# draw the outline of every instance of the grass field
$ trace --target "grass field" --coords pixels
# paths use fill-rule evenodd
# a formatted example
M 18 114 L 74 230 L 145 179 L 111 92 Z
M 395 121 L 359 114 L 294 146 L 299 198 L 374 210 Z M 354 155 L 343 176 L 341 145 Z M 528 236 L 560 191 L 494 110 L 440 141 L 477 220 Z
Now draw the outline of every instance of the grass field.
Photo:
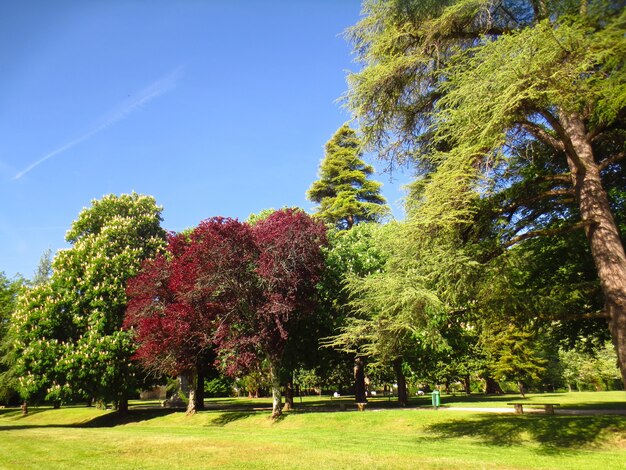
M 139 409 L 147 403 L 136 403 L 128 416 L 120 417 L 114 412 L 82 407 L 50 408 L 32 408 L 28 416 L 22 416 L 18 409 L 0 409 L 0 468 L 15 469 L 44 468 L 48 469 L 83 468 L 105 469 L 222 468 L 301 468 L 305 469 L 400 468 L 574 469 L 579 468 L 626 469 L 626 416 L 602 415 L 553 415 L 539 414 L 519 415 L 430 409 L 426 398 L 416 399 L 417 408 L 399 409 L 385 399 L 374 400 L 365 412 L 339 411 L 341 403 L 349 405 L 348 399 L 334 400 L 307 397 L 297 412 L 289 413 L 276 423 L 269 419 L 269 411 L 255 411 L 270 403 L 266 400 L 208 400 L 207 406 L 214 408 L 189 417 L 180 412 L 155 408 Z M 567 407 L 581 410 L 626 408 L 624 392 L 531 395 L 529 401 L 555 400 Z M 453 406 L 498 407 L 516 397 L 461 397 L 443 396 L 443 404 Z

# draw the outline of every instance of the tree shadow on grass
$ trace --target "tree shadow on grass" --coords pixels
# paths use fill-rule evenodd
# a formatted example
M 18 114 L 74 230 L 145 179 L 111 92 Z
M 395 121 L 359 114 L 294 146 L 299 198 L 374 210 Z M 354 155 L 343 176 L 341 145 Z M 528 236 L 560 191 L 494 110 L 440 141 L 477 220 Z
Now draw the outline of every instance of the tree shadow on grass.
M 221 413 L 217 418 L 212 420 L 210 424 L 206 425 L 209 427 L 223 427 L 233 422 L 240 420 L 245 419 L 256 414 L 256 412 L 252 411 L 229 411 Z
M 83 423 L 73 426 L 80 428 L 93 428 L 114 427 L 116 426 L 147 421 L 165 416 L 178 411 L 174 409 L 162 408 L 150 409 L 130 410 L 125 413 L 114 412 L 101 415 Z
M 175 410 L 169 409 L 149 409 L 145 410 L 131 410 L 126 413 L 113 412 L 102 415 L 81 423 L 61 424 L 28 424 L 0 425 L 0 431 L 5 431 L 44 428 L 102 428 L 111 427 L 151 420 L 175 412 Z M 46 410 L 29 412 L 29 416 Z
M 550 453 L 566 449 L 575 449 L 600 445 L 609 433 L 626 435 L 626 417 L 612 416 L 545 416 L 537 415 L 515 416 L 505 416 L 489 415 L 474 419 L 453 420 L 434 424 L 428 427 L 428 432 L 435 433 L 441 439 L 451 438 L 470 437 L 478 439 L 488 445 L 508 447 L 532 443 L 539 444 L 543 451 Z

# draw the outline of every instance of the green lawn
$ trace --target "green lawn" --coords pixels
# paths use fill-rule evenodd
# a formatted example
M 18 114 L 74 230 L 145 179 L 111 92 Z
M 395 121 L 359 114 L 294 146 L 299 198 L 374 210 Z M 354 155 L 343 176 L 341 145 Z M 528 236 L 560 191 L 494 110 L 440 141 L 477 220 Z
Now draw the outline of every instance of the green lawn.
M 323 400 L 307 398 L 301 411 L 290 413 L 276 423 L 268 419 L 269 412 L 252 409 L 267 404 L 267 400 L 210 400 L 207 404 L 231 407 L 226 409 L 205 411 L 189 418 L 180 412 L 159 409 L 145 410 L 135 409 L 126 417 L 118 417 L 116 413 L 81 407 L 71 407 L 59 409 L 35 408 L 24 418 L 17 409 L 0 409 L 0 468 L 12 469 L 117 468 L 149 469 L 178 468 L 342 468 L 419 468 L 568 469 L 600 467 L 604 469 L 626 468 L 626 416 L 515 415 L 416 408 L 403 410 L 390 408 L 394 403 L 377 399 L 367 411 L 330 411 L 346 400 Z M 613 407 L 624 402 L 625 394 L 559 395 L 560 402 L 573 406 Z M 445 396 L 445 400 L 456 406 L 467 405 L 465 398 Z M 477 397 L 474 406 L 499 402 L 491 398 Z

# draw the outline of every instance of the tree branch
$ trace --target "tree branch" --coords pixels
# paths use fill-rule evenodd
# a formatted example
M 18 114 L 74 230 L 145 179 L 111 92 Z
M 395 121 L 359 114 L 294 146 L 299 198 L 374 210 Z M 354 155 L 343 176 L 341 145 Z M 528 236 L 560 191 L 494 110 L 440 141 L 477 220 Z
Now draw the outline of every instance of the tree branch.
M 565 147 L 562 141 L 549 134 L 544 128 L 536 124 L 529 121 L 524 121 L 519 124 L 523 129 L 530 133 L 536 138 L 542 142 L 552 147 L 556 150 L 561 152 L 565 151 Z
M 555 189 L 544 192 L 528 198 L 513 201 L 513 202 L 502 209 L 507 212 L 516 209 L 520 206 L 525 205 L 532 202 L 546 198 L 558 196 L 575 196 L 575 191 L 571 188 L 567 188 L 563 189 Z M 567 203 L 573 200 L 571 199 L 567 199 Z
M 540 181 L 551 182 L 551 181 L 555 182 L 559 182 L 571 184 L 572 183 L 571 176 L 571 175 L 568 171 L 567 173 L 551 175 L 547 175 L 538 177 L 539 182 Z
M 555 236 L 564 233 L 583 228 L 591 222 L 580 222 L 578 223 L 564 227 L 560 227 L 552 229 L 544 229 L 533 231 L 527 232 L 518 236 L 514 237 L 502 245 L 506 248 L 510 247 L 524 240 L 541 236 Z
M 622 159 L 626 156 L 626 152 L 621 152 L 617 154 L 607 158 L 600 162 L 598 165 L 599 170 L 603 170 L 613 163 L 614 163 Z

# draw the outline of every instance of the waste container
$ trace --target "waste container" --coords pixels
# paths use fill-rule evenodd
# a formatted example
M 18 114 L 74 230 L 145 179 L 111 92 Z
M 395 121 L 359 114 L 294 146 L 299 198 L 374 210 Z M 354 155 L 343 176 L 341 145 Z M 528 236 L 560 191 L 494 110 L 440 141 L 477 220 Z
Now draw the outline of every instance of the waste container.
M 434 390 L 431 395 L 432 402 L 432 406 L 436 408 L 438 408 L 440 405 L 440 393 L 438 390 Z

